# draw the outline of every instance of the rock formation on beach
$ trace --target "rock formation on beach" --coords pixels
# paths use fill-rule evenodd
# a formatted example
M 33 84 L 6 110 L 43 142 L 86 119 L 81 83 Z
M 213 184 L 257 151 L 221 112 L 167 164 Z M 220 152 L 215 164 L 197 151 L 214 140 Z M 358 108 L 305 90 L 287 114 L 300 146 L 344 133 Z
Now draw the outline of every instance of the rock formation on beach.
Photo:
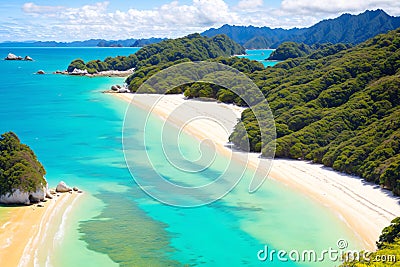
M 111 86 L 111 91 L 109 92 L 118 93 L 130 93 L 130 91 L 127 87 L 126 85 L 122 86 L 122 87 L 119 85 L 115 85 Z
M 64 181 L 62 181 L 57 185 L 56 190 L 56 192 L 63 193 L 69 192 L 73 191 L 73 188 L 69 187 Z
M 9 194 L 1 195 L 0 198 L 0 203 L 5 204 L 20 204 L 27 205 L 35 203 L 37 203 L 44 200 L 46 196 L 47 188 L 43 186 L 43 187 L 39 188 L 34 192 L 24 192 L 19 189 L 15 190 L 13 193 Z

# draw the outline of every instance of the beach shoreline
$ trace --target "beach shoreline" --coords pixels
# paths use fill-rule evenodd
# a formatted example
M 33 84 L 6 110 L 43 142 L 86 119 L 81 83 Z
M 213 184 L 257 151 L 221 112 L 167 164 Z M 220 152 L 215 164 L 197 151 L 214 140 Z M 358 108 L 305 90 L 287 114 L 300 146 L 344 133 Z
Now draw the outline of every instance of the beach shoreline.
M 52 199 L 49 199 L 45 202 L 39 202 L 44 207 L 39 207 L 38 204 L 26 206 L 15 206 L 5 207 L 7 213 L 6 218 L 0 226 L 0 266 L 34 266 L 35 260 L 38 254 L 39 249 L 53 245 L 60 227 L 65 215 L 69 209 L 72 209 L 82 194 L 74 192 L 75 193 L 60 193 Z
M 360 178 L 337 172 L 320 164 L 314 164 L 304 161 L 284 159 L 274 159 L 269 177 L 309 197 L 330 209 L 333 213 L 346 223 L 349 228 L 359 239 L 365 249 L 371 251 L 376 250 L 376 244 L 383 228 L 389 225 L 391 220 L 400 215 L 399 199 L 392 196 L 391 192 L 381 189 L 376 185 L 365 182 Z M 183 95 L 158 95 L 136 94 L 112 94 L 127 103 L 132 103 L 139 108 L 150 111 L 162 119 L 167 120 L 180 127 L 186 132 L 200 140 L 208 139 L 213 141 L 218 152 L 229 157 L 233 156 L 251 168 L 257 169 L 258 164 L 263 163 L 264 159 L 260 159 L 258 153 L 247 153 L 233 150 L 227 147 L 228 138 L 243 109 L 237 106 L 213 102 L 203 102 L 185 99 Z M 226 127 L 210 127 L 209 122 L 200 120 L 194 121 L 187 125 L 186 117 L 200 117 L 200 116 L 223 120 Z M 182 118 L 170 117 L 174 110 L 182 105 L 187 116 Z

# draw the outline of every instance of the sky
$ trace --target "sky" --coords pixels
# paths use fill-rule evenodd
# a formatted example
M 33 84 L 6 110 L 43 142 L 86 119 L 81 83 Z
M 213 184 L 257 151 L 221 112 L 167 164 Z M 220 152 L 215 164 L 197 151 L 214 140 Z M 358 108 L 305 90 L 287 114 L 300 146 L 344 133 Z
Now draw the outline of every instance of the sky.
M 106 1 L 98 0 L 72 0 L 66 1 L 44 0 L 29 1 L 23 0 L 16 0 L 10 1 L 0 0 L 0 42 L 7 41 L 21 41 L 34 40 L 47 41 L 51 40 L 60 41 L 68 41 L 94 39 L 116 40 L 132 38 L 167 37 L 171 38 L 183 36 L 195 32 L 201 32 L 210 28 L 217 28 L 225 24 L 240 25 L 267 26 L 273 28 L 309 27 L 322 20 L 337 17 L 344 13 L 358 14 L 368 10 L 382 9 L 392 16 L 400 16 L 400 0 L 394 0 L 110 0 Z

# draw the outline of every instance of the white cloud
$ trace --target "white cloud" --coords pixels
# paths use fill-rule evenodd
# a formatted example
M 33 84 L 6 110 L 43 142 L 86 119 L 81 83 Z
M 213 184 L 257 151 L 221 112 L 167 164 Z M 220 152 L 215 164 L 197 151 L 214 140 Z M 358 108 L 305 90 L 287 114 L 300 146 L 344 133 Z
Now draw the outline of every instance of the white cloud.
M 400 1 L 386 0 L 337 0 L 333 1 L 329 0 L 318 0 L 320 1 L 312 0 L 282 0 L 282 5 L 281 3 L 282 10 L 287 11 L 292 13 L 303 14 L 311 14 L 320 13 L 337 14 L 346 12 L 347 13 L 362 12 L 368 9 L 372 10 L 380 8 L 393 13 L 399 14 L 400 8 Z
M 66 8 L 47 6 L 39 6 L 33 3 L 27 3 L 23 5 L 23 11 L 28 14 L 35 16 L 40 13 L 53 21 L 53 23 L 50 27 L 48 21 L 45 28 L 52 27 L 54 32 L 59 32 L 59 28 L 63 27 L 65 34 L 69 34 L 76 37 L 73 39 L 98 38 L 143 38 L 157 36 L 163 37 L 168 36 L 179 36 L 194 32 L 199 32 L 212 27 L 220 26 L 226 23 L 235 23 L 241 19 L 235 12 L 230 11 L 229 6 L 222 0 L 193 0 L 191 5 L 180 4 L 179 1 L 174 1 L 150 10 L 145 10 L 129 9 L 124 11 L 118 10 L 109 13 L 110 2 L 101 2 L 91 5 L 87 5 L 77 8 Z
M 255 10 L 255 9 L 263 6 L 263 0 L 240 0 L 238 4 L 237 5 L 237 9 L 240 10 Z
M 230 6 L 223 0 L 193 0 L 188 4 L 184 4 L 176 0 L 170 0 L 170 2 L 152 9 L 142 10 L 132 8 L 127 10 L 114 10 L 111 2 L 100 2 L 75 8 L 64 6 L 38 5 L 32 2 L 26 3 L 21 7 L 25 18 L 15 18 L 14 22 L 20 25 L 6 26 L 5 22 L 10 21 L 11 17 L 1 19 L 0 40 L 8 40 L 18 38 L 19 40 L 36 39 L 64 41 L 69 40 L 80 40 L 93 38 L 116 39 L 158 37 L 176 37 L 195 32 L 201 32 L 212 27 L 218 27 L 225 24 L 263 26 L 288 28 L 297 27 L 308 27 L 323 19 L 336 17 L 346 12 L 356 14 L 360 13 L 368 9 L 382 8 L 392 15 L 400 15 L 400 1 L 386 0 L 297 0 L 282 0 L 280 8 L 268 8 L 267 1 L 259 0 L 240 0 L 236 6 Z
M 22 6 L 22 10 L 26 13 L 31 14 L 40 14 L 53 13 L 62 9 L 64 8 L 60 6 L 40 6 L 35 4 L 31 2 L 28 3 L 26 3 Z

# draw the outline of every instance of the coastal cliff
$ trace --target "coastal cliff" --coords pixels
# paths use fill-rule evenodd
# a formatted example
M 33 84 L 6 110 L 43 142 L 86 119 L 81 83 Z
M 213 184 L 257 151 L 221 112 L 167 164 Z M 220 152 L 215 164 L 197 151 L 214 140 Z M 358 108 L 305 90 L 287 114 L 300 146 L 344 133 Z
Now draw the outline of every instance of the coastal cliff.
M 16 134 L 12 132 L 1 134 L 0 141 L 0 203 L 7 204 L 30 204 L 42 201 L 46 196 L 48 189 L 47 181 L 44 177 L 45 173 L 45 169 L 37 159 L 33 151 L 26 145 L 22 144 Z

